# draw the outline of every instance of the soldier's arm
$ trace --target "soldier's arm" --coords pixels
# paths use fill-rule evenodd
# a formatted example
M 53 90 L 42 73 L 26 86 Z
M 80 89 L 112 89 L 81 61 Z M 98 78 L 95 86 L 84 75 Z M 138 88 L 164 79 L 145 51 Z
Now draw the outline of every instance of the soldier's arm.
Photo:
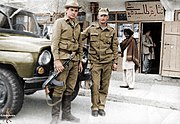
M 60 36 L 61 32 L 61 28 L 62 28 L 59 20 L 56 20 L 53 26 L 52 40 L 51 45 L 51 49 L 54 59 L 55 60 L 59 60 L 60 59 L 59 56 L 59 44 L 61 37 L 60 39 L 61 34 Z
M 89 33 L 89 29 L 90 31 L 91 26 L 87 27 L 81 34 L 82 40 L 83 42 L 87 37 L 88 39 Z
M 82 37 L 80 32 L 79 41 L 79 50 L 78 48 L 79 52 L 78 50 L 79 54 L 79 64 L 78 68 L 79 72 L 82 72 L 83 70 L 82 62 L 83 58 L 83 50 Z
M 78 50 L 79 54 L 79 60 L 82 61 L 83 55 L 83 48 L 82 35 L 80 33 L 79 40 L 79 50 L 78 48 L 79 52 Z
M 112 48 L 114 59 L 114 63 L 117 64 L 118 62 L 118 43 L 117 36 L 114 30 L 113 32 L 113 39 L 111 40 L 113 40 L 112 44 Z

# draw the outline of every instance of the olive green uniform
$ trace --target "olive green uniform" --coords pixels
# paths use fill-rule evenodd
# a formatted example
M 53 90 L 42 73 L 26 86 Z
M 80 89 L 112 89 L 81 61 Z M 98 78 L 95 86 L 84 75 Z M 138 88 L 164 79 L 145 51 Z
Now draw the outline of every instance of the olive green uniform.
M 62 63 L 69 58 L 69 56 L 73 53 L 71 52 L 76 52 L 76 54 L 72 61 L 70 62 L 68 67 L 61 73 L 60 74 L 57 78 L 58 81 L 62 81 L 66 84 L 65 85 L 64 87 L 60 87 L 56 86 L 53 93 L 53 96 L 58 97 L 62 97 L 63 94 L 68 95 L 72 95 L 77 80 L 78 72 L 78 66 L 79 60 L 82 60 L 82 53 L 83 55 L 82 46 L 82 41 L 81 37 L 80 26 L 76 20 L 74 21 L 70 21 L 66 16 L 63 18 L 61 18 L 55 21 L 53 28 L 52 43 L 51 47 L 54 59 L 54 61 L 56 60 L 60 60 Z
M 117 64 L 118 60 L 118 43 L 116 35 L 114 30 L 112 27 L 108 26 L 104 29 L 101 28 L 98 23 L 95 23 L 90 26 L 85 30 L 82 33 L 82 39 L 89 38 L 89 40 L 88 41 L 90 46 L 89 51 L 89 58 L 91 66 L 92 80 L 91 95 L 92 107 L 91 105 L 92 110 L 104 109 L 107 95 L 108 93 L 109 84 L 112 71 L 112 64 L 115 63 Z

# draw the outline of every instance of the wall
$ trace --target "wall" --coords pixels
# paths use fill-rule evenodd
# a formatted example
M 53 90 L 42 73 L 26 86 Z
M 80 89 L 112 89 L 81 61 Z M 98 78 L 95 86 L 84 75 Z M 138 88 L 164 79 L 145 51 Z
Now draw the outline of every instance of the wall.
M 102 7 L 107 8 L 107 6 L 109 10 L 112 11 L 125 11 L 126 10 L 125 7 L 125 2 L 123 1 L 119 1 L 114 3 L 113 2 L 109 3 L 110 2 L 101 2 L 99 3 L 100 7 Z

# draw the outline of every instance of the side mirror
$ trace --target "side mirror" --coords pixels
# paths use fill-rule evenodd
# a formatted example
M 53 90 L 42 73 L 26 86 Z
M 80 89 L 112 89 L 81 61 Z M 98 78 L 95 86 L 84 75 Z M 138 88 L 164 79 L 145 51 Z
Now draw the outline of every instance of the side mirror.
M 43 36 L 43 33 L 44 25 L 38 23 L 40 30 L 40 35 Z
M 41 35 L 41 37 L 45 38 L 50 39 L 50 37 L 48 31 L 48 27 L 43 25 L 44 24 L 39 24 Z

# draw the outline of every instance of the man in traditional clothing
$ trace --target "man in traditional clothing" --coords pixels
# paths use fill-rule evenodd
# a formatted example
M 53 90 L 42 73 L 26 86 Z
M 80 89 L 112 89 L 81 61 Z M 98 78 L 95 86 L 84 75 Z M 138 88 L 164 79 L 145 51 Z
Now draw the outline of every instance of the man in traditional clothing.
M 135 71 L 139 68 L 138 55 L 138 49 L 137 44 L 135 38 L 132 37 L 134 36 L 132 36 L 134 32 L 132 30 L 128 29 L 124 29 L 124 34 L 126 38 L 125 40 L 124 40 L 120 43 L 121 51 L 122 52 L 121 57 L 123 57 L 122 67 L 123 71 L 123 85 L 122 83 L 120 87 L 123 88 L 129 88 L 127 89 L 132 90 L 134 89 L 135 79 Z

